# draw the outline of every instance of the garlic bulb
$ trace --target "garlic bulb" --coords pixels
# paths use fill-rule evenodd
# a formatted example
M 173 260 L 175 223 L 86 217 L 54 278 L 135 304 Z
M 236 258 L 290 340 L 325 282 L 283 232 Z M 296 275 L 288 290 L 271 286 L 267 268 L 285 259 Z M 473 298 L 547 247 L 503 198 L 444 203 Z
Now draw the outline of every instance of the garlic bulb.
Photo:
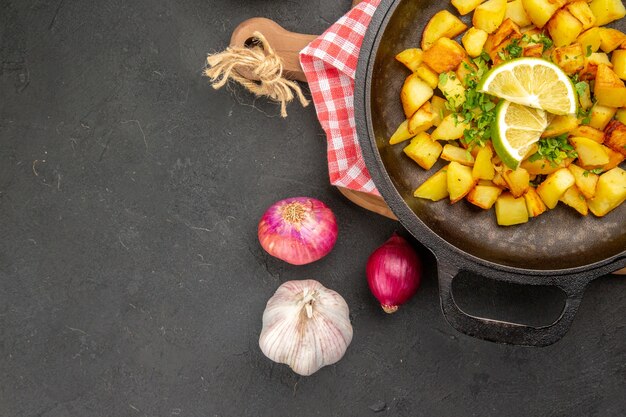
M 341 359 L 352 339 L 353 331 L 350 323 L 348 305 L 338 293 L 325 287 L 315 280 L 302 280 L 300 281 L 289 281 L 282 284 L 268 301 L 263 316 L 263 327 L 259 341 L 259 345 L 264 354 L 273 361 L 289 365 L 293 371 L 301 375 L 309 376 L 324 366 L 335 363 Z

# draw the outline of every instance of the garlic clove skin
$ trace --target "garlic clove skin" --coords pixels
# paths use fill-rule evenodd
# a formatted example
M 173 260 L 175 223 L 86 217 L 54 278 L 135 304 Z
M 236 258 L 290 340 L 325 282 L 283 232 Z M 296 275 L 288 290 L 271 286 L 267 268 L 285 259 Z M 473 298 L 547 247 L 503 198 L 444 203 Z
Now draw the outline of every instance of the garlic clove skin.
M 263 316 L 263 328 L 258 342 L 263 353 L 271 360 L 289 365 L 294 372 L 304 376 L 311 375 L 324 366 L 336 363 L 342 358 L 352 340 L 353 332 L 350 322 L 348 305 L 338 293 L 325 287 L 315 280 L 285 281 L 268 301 Z

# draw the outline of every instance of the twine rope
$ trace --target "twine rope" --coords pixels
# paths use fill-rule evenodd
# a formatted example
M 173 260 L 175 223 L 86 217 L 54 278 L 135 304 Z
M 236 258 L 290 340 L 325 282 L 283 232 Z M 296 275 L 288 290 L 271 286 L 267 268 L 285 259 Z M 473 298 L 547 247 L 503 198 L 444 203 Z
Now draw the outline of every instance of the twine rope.
M 309 103 L 298 84 L 283 77 L 283 61 L 275 52 L 264 36 L 259 32 L 254 32 L 253 36 L 258 42 L 258 47 L 228 47 L 225 51 L 209 55 L 207 61 L 209 67 L 205 71 L 205 75 L 210 78 L 213 88 L 218 89 L 222 87 L 230 80 L 236 81 L 257 96 L 265 96 L 281 104 L 281 117 L 287 117 L 286 105 L 297 96 L 302 106 L 306 107 Z

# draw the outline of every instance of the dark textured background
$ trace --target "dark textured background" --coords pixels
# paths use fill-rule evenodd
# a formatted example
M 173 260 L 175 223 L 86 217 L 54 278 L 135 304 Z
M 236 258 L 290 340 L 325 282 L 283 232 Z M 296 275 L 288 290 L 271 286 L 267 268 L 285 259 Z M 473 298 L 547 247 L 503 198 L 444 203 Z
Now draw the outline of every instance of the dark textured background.
M 626 280 L 607 276 L 590 285 L 571 331 L 558 344 L 540 349 L 496 345 L 460 335 L 446 324 L 440 312 L 432 257 L 415 243 L 427 265 L 421 292 L 394 316 L 384 316 L 368 292 L 363 269 L 368 255 L 400 226 L 352 205 L 327 183 L 325 140 L 312 109 L 291 105 L 286 121 L 278 117 L 278 108 L 237 88 L 214 91 L 201 76 L 206 53 L 222 50 L 238 22 L 257 15 L 273 18 L 290 30 L 319 34 L 349 8 L 349 0 L 287 1 L 114 0 L 80 1 L 0 0 L 0 417 L 119 416 L 374 416 L 370 406 L 385 404 L 384 416 L 618 416 L 626 414 Z M 264 304 L 282 281 L 313 277 L 343 295 L 350 306 L 355 338 L 343 360 L 304 379 L 264 358 L 257 344 Z M 339 240 L 331 255 L 312 265 L 294 268 L 268 256 L 259 248 L 255 224 L 267 206 L 280 198 L 304 194 L 322 199 L 335 210 L 339 223 Z M 545 324 L 557 316 L 563 300 L 554 291 L 504 287 L 468 276 L 456 287 L 462 306 L 473 313 Z

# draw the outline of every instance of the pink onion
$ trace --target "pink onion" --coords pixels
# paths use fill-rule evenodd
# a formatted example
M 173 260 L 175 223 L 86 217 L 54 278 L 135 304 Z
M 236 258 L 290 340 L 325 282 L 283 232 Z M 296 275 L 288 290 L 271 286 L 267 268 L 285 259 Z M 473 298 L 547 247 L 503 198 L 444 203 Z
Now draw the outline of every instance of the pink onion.
M 366 268 L 366 273 L 369 286 L 372 293 L 380 303 L 384 311 L 391 314 L 397 311 L 398 307 L 410 299 L 415 293 L 419 287 L 421 274 L 421 262 L 416 253 L 405 239 L 394 233 L 391 238 L 373 252 L 369 257 Z
M 314 198 L 302 197 L 295 197 L 282 200 L 275 203 L 267 209 L 260 221 L 258 227 L 258 237 L 262 247 L 271 255 L 294 265 L 301 265 L 313 262 L 320 259 L 329 253 L 334 246 L 337 238 L 338 230 L 335 217 L 331 210 L 322 202 Z

